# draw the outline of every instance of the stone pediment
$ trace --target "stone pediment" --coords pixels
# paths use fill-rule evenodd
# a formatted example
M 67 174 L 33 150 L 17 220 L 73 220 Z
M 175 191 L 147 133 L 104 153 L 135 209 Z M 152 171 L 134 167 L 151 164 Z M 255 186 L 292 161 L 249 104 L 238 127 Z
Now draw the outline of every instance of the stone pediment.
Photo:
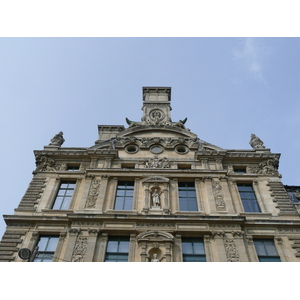
M 143 183 L 169 183 L 169 179 L 163 176 L 150 176 L 142 180 Z
M 176 126 L 160 125 L 147 125 L 145 126 L 138 126 L 130 127 L 121 132 L 117 135 L 118 137 L 137 136 L 146 136 L 150 134 L 153 136 L 157 135 L 160 136 L 164 135 L 165 136 L 178 136 L 190 138 L 197 138 L 197 135 L 191 132 L 187 129 L 184 129 Z
M 173 235 L 167 232 L 161 231 L 155 231 L 151 230 L 142 233 L 137 236 L 137 240 L 139 241 L 144 240 L 152 241 L 155 240 L 170 241 L 174 241 L 175 239 Z

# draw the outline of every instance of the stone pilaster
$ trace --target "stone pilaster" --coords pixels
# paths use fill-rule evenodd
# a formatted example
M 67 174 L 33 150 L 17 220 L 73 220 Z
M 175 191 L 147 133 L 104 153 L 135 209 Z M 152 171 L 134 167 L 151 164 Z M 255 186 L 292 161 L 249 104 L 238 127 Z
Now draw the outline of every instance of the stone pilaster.
M 227 257 L 224 243 L 224 239 L 225 233 L 224 231 L 213 231 L 212 234 L 212 236 L 214 240 L 216 249 L 217 249 L 218 260 L 216 261 L 223 262 L 228 262 Z
M 239 258 L 239 260 L 237 261 L 244 262 L 248 262 L 249 260 L 249 258 L 248 258 L 245 244 L 244 239 L 244 232 L 242 231 L 234 231 L 233 233 L 232 231 L 232 236 L 233 236 L 237 251 Z
M 181 235 L 176 235 L 175 238 L 175 243 L 174 248 L 176 255 L 174 257 L 174 261 L 178 262 L 182 262 L 183 261 L 182 258 L 182 242 Z
M 211 235 L 204 235 L 204 239 L 203 237 L 204 242 L 204 246 L 206 257 L 206 261 L 209 262 L 213 262 L 214 260 L 213 256 L 212 245 L 211 241 L 212 237 Z
M 96 244 L 99 231 L 99 229 L 92 228 L 88 228 L 88 232 L 89 234 L 87 246 L 86 252 L 84 260 L 86 262 L 93 262 L 93 260 Z
M 129 251 L 128 260 L 129 262 L 133 262 L 135 261 L 135 257 L 136 243 L 136 234 L 131 234 L 130 236 L 130 240 Z
M 104 262 L 105 258 L 106 251 L 108 240 L 108 234 L 106 233 L 102 233 L 100 237 L 100 243 L 98 259 L 99 262 Z
M 68 232 L 64 231 L 60 233 L 58 244 L 54 255 L 53 262 L 59 262 L 64 260 L 60 258 L 62 250 L 65 240 L 66 236 L 67 236 L 67 233 Z
M 107 187 L 109 179 L 110 178 L 109 175 L 103 174 L 102 173 L 101 178 L 99 192 L 99 193 L 95 207 L 96 211 L 97 210 L 103 211 L 104 201 L 106 197 Z M 110 200 L 109 206 L 113 205 L 113 200 Z M 112 205 L 111 203 L 112 201 Z
M 72 258 L 73 251 L 76 243 L 77 237 L 81 231 L 81 229 L 79 228 L 70 228 L 69 231 L 68 237 L 67 244 L 64 257 L 63 259 L 66 261 L 71 262 Z
M 257 256 L 255 247 L 253 239 L 253 237 L 249 235 L 248 234 L 245 238 L 246 248 L 248 256 L 250 262 L 257 262 L 259 261 Z

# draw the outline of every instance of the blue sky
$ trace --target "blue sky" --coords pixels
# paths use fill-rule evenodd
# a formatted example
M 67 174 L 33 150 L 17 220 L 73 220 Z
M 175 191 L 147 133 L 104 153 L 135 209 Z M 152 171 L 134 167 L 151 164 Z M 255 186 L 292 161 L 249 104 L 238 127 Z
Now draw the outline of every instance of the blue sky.
M 300 123 L 300 87 L 299 83 L 300 67 L 300 38 L 261 38 L 226 37 L 222 38 L 0 38 L 0 60 L 1 138 L 1 188 L 0 215 L 13 213 L 32 179 L 32 172 L 35 168 L 34 150 L 41 150 L 57 132 L 63 131 L 65 140 L 64 147 L 91 147 L 97 139 L 97 125 L 126 125 L 125 118 L 140 121 L 142 114 L 142 86 L 165 86 L 172 87 L 172 117 L 174 121 L 188 117 L 186 126 L 203 140 L 226 149 L 251 149 L 249 142 L 252 132 L 260 137 L 271 151 L 282 154 L 279 169 L 284 184 L 300 185 L 300 167 L 299 150 L 300 142 L 297 137 Z M 5 224 L 1 216 L 0 223 L 0 237 L 4 233 Z

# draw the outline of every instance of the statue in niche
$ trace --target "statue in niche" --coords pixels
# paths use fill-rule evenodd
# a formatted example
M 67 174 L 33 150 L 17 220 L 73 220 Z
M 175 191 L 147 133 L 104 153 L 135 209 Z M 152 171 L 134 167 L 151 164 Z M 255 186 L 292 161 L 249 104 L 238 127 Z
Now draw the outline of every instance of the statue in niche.
M 157 254 L 155 252 L 153 255 L 153 259 L 152 257 L 151 262 L 159 262 L 162 261 L 157 258 Z
M 151 196 L 152 197 L 153 205 L 154 206 L 160 207 L 160 197 L 161 193 L 158 193 L 158 189 L 154 189 L 154 190 Z
M 51 144 L 50 142 L 49 146 L 57 146 L 59 147 L 64 143 L 65 139 L 63 137 L 63 133 L 61 130 L 59 133 L 54 136 L 51 140 Z
M 253 149 L 265 148 L 264 144 L 263 146 L 263 141 L 254 134 L 251 134 L 251 139 L 249 143 Z

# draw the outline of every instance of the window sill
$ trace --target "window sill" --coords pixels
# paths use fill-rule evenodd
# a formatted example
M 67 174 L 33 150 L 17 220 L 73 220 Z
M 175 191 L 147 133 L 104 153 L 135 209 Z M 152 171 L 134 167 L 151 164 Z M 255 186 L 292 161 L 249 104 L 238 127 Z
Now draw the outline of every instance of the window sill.
M 108 210 L 104 213 L 111 214 L 128 214 L 133 215 L 138 213 L 137 210 Z
M 207 215 L 204 212 L 200 211 L 178 211 L 174 212 L 174 215 L 191 215 L 200 216 L 198 215 L 202 216 Z
M 263 218 L 271 218 L 272 216 L 272 214 L 270 213 L 256 213 L 245 212 L 241 213 L 238 215 L 248 217 Z
M 69 213 L 74 211 L 70 209 L 65 210 L 53 209 L 42 209 L 41 212 L 43 213 L 52 214 L 65 213 Z

